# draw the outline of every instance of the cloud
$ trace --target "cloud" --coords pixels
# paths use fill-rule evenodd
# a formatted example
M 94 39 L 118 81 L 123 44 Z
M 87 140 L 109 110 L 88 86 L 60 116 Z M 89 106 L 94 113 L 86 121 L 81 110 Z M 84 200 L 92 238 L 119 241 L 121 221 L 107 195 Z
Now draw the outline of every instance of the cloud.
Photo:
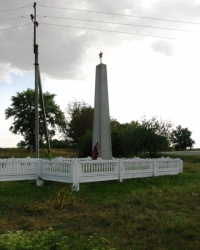
M 37 29 L 37 42 L 39 46 L 39 61 L 41 72 L 51 77 L 61 79 L 81 79 L 84 75 L 84 69 L 85 61 L 91 59 L 89 51 L 96 46 L 102 48 L 108 46 L 116 46 L 114 45 L 120 41 L 114 40 L 112 35 L 108 33 L 103 35 L 102 32 L 86 30 L 79 28 L 74 28 L 72 27 L 100 28 L 101 25 L 97 24 L 95 25 L 89 22 L 80 22 L 61 19 L 41 18 L 40 17 L 45 15 L 52 16 L 75 18 L 93 19 L 95 15 L 94 13 L 89 16 L 85 13 L 70 11 L 59 10 L 48 8 L 42 8 L 38 3 L 38 18 L 39 26 Z M 0 35 L 0 40 L 1 44 L 0 51 L 1 56 L 0 61 L 2 63 L 11 63 L 13 68 L 18 68 L 22 70 L 29 71 L 34 69 L 33 38 L 33 27 L 30 18 L 24 18 L 22 19 L 16 19 L 16 24 L 12 20 L 7 23 L 7 27 L 19 26 L 30 23 L 32 25 L 23 28 L 4 30 Z M 33 12 L 32 4 L 29 8 L 23 9 L 20 13 L 6 12 L 7 16 L 4 14 L 3 18 L 7 19 L 23 15 L 26 16 Z M 80 9 L 85 7 L 84 6 L 78 5 L 71 1 L 70 7 Z M 41 3 L 45 5 L 55 6 L 55 2 L 44 1 Z M 10 3 L 0 9 L 7 9 L 16 7 L 11 5 L 11 1 L 6 1 Z M 56 6 L 60 7 L 65 6 L 62 1 L 56 1 Z M 97 9 L 90 3 L 84 8 L 91 9 Z M 103 25 L 103 29 L 107 29 L 107 25 Z M 1 23 L 1 28 L 4 28 L 3 24 Z M 104 7 L 109 6 L 107 3 Z M 99 7 L 103 9 L 103 5 Z
M 194 0 L 189 0 L 191 1 L 185 0 L 175 0 L 177 1 L 172 0 L 169 0 L 165 1 L 156 1 L 154 8 L 154 12 L 152 9 L 152 14 L 158 16 L 171 19 L 176 20 L 194 21 L 199 18 L 200 5 L 198 1 Z
M 39 23 L 37 30 L 37 42 L 39 46 L 39 61 L 41 72 L 51 78 L 64 79 L 73 79 L 78 80 L 84 78 L 85 74 L 85 67 L 86 63 L 95 62 L 97 55 L 94 55 L 94 50 L 97 53 L 105 48 L 108 50 L 113 49 L 117 50 L 125 41 L 131 39 L 128 36 L 115 33 L 98 31 L 98 29 L 119 31 L 126 32 L 138 32 L 140 28 L 112 24 L 98 23 L 61 19 L 62 17 L 100 21 L 104 21 L 128 23 L 139 23 L 142 21 L 131 18 L 112 15 L 100 14 L 89 12 L 69 11 L 62 9 L 43 7 L 40 5 L 49 6 L 68 7 L 74 9 L 91 10 L 108 13 L 131 13 L 132 10 L 141 12 L 143 6 L 129 0 L 124 5 L 124 0 L 120 0 L 111 4 L 107 0 L 103 0 L 97 3 L 93 1 L 80 1 L 78 4 L 74 1 L 47 1 L 43 0 L 41 4 L 37 4 L 37 20 Z M 13 67 L 18 68 L 21 70 L 30 71 L 34 69 L 33 40 L 33 27 L 29 15 L 33 12 L 32 1 L 21 1 L 14 4 L 9 0 L 5 4 L 0 4 L 0 9 L 8 9 L 30 4 L 29 7 L 13 12 L 2 13 L 2 19 L 7 19 L 15 17 L 26 16 L 27 18 L 12 20 L 5 23 L 10 27 L 27 24 L 32 25 L 16 29 L 4 30 L 0 35 L 0 41 L 1 45 L 0 50 L 1 57 L 0 62 L 5 63 L 11 63 Z M 60 17 L 58 19 L 45 17 L 44 16 Z M 84 29 L 84 27 L 94 29 L 92 30 Z M 133 39 L 143 39 L 137 36 Z M 2 28 L 2 22 L 0 25 Z
M 151 46 L 154 51 L 157 52 L 161 53 L 167 56 L 169 56 L 173 55 L 173 51 L 169 44 L 167 42 L 161 41 L 157 41 L 151 44 L 153 45 Z
M 12 81 L 12 76 L 15 75 L 23 76 L 24 74 L 25 73 L 20 70 L 16 68 L 12 67 L 10 63 L 0 63 L 0 81 L 8 83 L 11 83 Z
M 98 59 L 98 54 L 100 50 L 105 51 L 117 50 L 122 47 L 128 41 L 137 41 L 147 39 L 147 37 L 125 35 L 109 32 L 98 31 L 98 29 L 132 33 L 138 33 L 150 35 L 173 36 L 170 32 L 163 30 L 142 27 L 142 25 L 157 26 L 165 26 L 169 23 L 164 24 L 158 20 L 145 19 L 115 15 L 100 14 L 89 12 L 66 10 L 65 8 L 84 10 L 93 10 L 98 12 L 111 13 L 120 13 L 138 16 L 174 18 L 173 13 L 179 9 L 181 19 L 189 7 L 189 12 L 188 17 L 195 18 L 191 13 L 197 6 L 194 1 L 188 2 L 184 0 L 180 11 L 179 8 L 180 0 L 173 1 L 167 0 L 161 2 L 156 0 L 150 0 L 147 4 L 146 0 L 136 1 L 128 0 L 125 2 L 122 0 L 115 2 L 104 0 L 97 2 L 92 0 L 84 1 L 66 1 L 60 0 L 56 1 L 50 0 L 44 0 L 37 4 L 37 20 L 39 23 L 37 30 L 37 42 L 39 46 L 39 61 L 41 73 L 51 78 L 58 79 L 78 80 L 86 78 L 87 72 L 87 65 L 92 63 L 95 64 Z M 23 71 L 34 71 L 33 38 L 33 26 L 29 16 L 33 11 L 33 2 L 29 0 L 14 1 L 8 0 L 0 5 L 0 9 L 16 8 L 20 6 L 31 5 L 20 10 L 2 13 L 1 19 L 6 19 L 23 16 L 27 18 L 16 19 L 4 22 L 10 27 L 19 25 L 30 24 L 31 25 L 22 28 L 6 30 L 0 33 L 0 41 L 1 45 L 0 50 L 0 63 L 10 63 L 13 68 L 17 68 Z M 168 56 L 173 54 L 173 51 L 169 44 L 163 40 L 154 42 L 152 45 L 153 50 L 164 54 Z M 70 18 L 87 20 L 104 21 L 132 24 L 140 26 L 131 26 L 103 23 L 72 20 L 61 18 Z M 43 7 L 44 6 L 53 6 L 60 7 L 60 9 L 55 8 Z M 84 29 L 84 27 L 94 29 L 92 30 Z M 2 27 L 2 22 L 0 22 L 0 27 Z M 49 18 L 51 17 L 60 17 L 58 18 Z

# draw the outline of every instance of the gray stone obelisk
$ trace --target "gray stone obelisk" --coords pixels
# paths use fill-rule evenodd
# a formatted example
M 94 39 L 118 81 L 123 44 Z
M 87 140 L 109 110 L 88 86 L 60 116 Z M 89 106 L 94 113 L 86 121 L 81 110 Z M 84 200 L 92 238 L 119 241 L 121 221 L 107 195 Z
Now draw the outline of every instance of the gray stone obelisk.
M 103 159 L 108 159 L 106 160 L 112 159 L 112 151 L 111 140 L 110 125 L 109 104 L 108 92 L 107 75 L 107 67 L 106 65 L 102 63 L 102 57 L 103 53 L 101 51 L 99 55 L 100 59 L 100 64 L 96 66 L 95 92 L 94 107 L 93 133 L 93 148 L 95 144 L 98 141 L 100 157 Z

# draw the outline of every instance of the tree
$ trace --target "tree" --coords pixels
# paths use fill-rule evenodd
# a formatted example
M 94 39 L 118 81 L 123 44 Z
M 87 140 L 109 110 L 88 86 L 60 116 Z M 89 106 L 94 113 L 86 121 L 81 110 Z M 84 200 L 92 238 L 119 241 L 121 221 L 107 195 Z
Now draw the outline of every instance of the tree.
M 177 150 L 186 150 L 188 146 L 189 148 L 193 147 L 193 146 L 195 142 L 193 139 L 191 139 L 192 132 L 187 129 L 189 128 L 183 128 L 179 125 L 180 126 L 177 126 L 175 130 L 172 131 L 171 137 L 171 141 L 176 151 Z
M 132 121 L 131 123 L 119 124 L 115 122 L 116 126 L 111 126 L 112 130 L 112 138 L 113 156 L 117 157 L 122 156 L 131 156 L 135 155 L 135 156 L 148 153 L 151 157 L 156 155 L 155 154 L 159 151 L 165 150 L 169 145 L 169 141 L 168 136 L 171 125 L 169 122 L 159 121 L 155 118 L 150 119 L 152 120 L 143 119 L 140 124 L 138 121 Z
M 69 103 L 67 109 L 68 117 L 66 133 L 66 137 L 70 139 L 71 141 L 72 146 L 77 146 L 81 139 L 87 132 L 88 131 L 92 131 L 93 127 L 93 119 L 94 109 L 88 104 L 84 102 L 79 102 L 76 101 Z
M 27 89 L 26 91 L 20 92 L 22 93 L 17 92 L 16 95 L 11 97 L 11 102 L 12 100 L 11 106 L 6 109 L 5 112 L 6 119 L 13 118 L 13 122 L 11 127 L 9 129 L 12 133 L 16 134 L 20 134 L 24 137 L 24 141 L 21 141 L 17 146 L 21 146 L 35 149 L 35 132 L 34 134 L 35 126 L 35 91 L 31 89 Z M 49 134 L 52 138 L 55 134 L 57 130 L 61 132 L 65 129 L 66 125 L 65 117 L 63 112 L 61 111 L 59 107 L 55 102 L 54 97 L 55 99 L 55 94 L 51 94 L 47 92 L 43 94 L 46 114 L 46 118 L 49 129 Z M 39 136 L 40 144 L 43 144 L 44 140 L 44 131 L 43 120 L 41 106 L 39 103 Z
M 159 134 L 157 134 L 151 129 L 144 128 L 145 132 L 144 141 L 143 141 L 145 152 L 147 152 L 148 153 L 150 157 L 155 157 L 155 156 L 158 151 L 162 151 L 167 149 L 169 146 L 169 141 L 167 137 Z
M 111 129 L 112 147 L 112 152 L 114 157 L 119 157 L 137 155 L 141 153 L 149 153 L 149 155 L 153 156 L 159 151 L 166 149 L 169 145 L 169 135 L 171 130 L 172 124 L 167 121 L 158 120 L 158 119 L 154 117 L 148 121 L 145 117 L 140 123 L 137 121 L 133 121 L 130 123 L 120 124 L 117 120 L 112 118 L 110 122 Z M 75 101 L 68 104 L 67 112 L 69 117 L 67 123 L 66 138 L 70 139 L 73 146 L 78 148 L 79 155 L 86 156 L 91 155 L 92 141 L 93 117 L 93 113 L 94 109 L 89 105 L 84 102 L 79 102 Z
M 54 148 L 69 148 L 69 144 L 66 140 L 62 140 L 55 139 L 51 140 L 51 147 Z
M 144 116 L 141 122 L 141 125 L 148 129 L 151 129 L 155 134 L 167 137 L 168 138 L 170 138 L 172 127 L 173 126 L 171 122 L 169 121 L 162 120 L 158 120 L 157 117 L 153 117 L 149 120 L 147 120 Z

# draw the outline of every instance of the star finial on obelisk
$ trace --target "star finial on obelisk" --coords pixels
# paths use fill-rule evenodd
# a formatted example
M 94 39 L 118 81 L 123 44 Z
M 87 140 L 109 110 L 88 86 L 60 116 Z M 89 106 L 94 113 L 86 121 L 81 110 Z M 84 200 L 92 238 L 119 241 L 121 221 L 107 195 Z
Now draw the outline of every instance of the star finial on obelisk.
M 100 61 L 101 64 L 102 62 L 103 52 L 100 51 L 99 55 Z

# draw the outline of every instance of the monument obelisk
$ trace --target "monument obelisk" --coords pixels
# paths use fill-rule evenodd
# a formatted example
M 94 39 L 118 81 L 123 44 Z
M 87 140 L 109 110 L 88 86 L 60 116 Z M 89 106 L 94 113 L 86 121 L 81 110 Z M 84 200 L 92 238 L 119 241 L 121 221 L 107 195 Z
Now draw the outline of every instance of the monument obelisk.
M 94 109 L 93 131 L 93 147 L 98 141 L 99 151 L 99 155 L 102 159 L 106 159 L 108 160 L 112 158 L 111 134 L 110 129 L 110 125 L 109 104 L 108 92 L 107 73 L 107 67 L 106 65 L 102 63 L 102 57 L 103 53 L 101 51 L 99 55 L 100 60 L 100 64 L 96 66 L 95 90 Z

